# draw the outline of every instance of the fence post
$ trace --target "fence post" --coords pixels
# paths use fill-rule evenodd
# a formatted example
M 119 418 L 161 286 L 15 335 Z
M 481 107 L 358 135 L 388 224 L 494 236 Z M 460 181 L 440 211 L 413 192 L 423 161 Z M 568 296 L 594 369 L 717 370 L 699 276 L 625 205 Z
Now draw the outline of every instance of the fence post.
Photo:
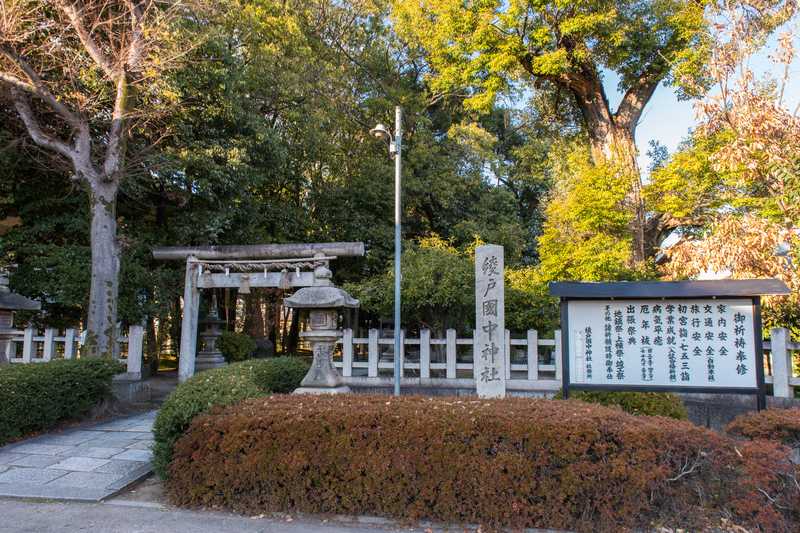
M 511 350 L 510 335 L 510 331 L 506 329 L 504 332 L 505 354 L 505 363 L 504 361 L 505 368 L 506 380 L 511 379 L 511 359 L 510 354 Z
M 562 379 L 562 345 L 561 330 L 556 330 L 554 333 L 554 337 L 555 343 L 553 355 L 553 361 L 555 368 L 555 376 L 556 380 L 561 381 Z
M 33 338 L 34 332 L 33 328 L 30 326 L 24 329 L 22 363 L 29 363 L 32 361 L 33 349 Z
M 456 330 L 452 329 L 446 329 L 446 379 L 456 379 Z M 473 355 L 475 352 L 475 348 L 473 344 Z M 473 343 L 475 337 L 473 335 Z
M 352 377 L 353 353 L 353 330 L 349 328 L 343 331 L 342 346 L 342 377 Z
M 788 331 L 784 328 L 773 328 L 770 332 L 773 385 L 773 397 L 789 398 L 793 397 L 790 381 L 792 376 L 792 364 L 790 352 L 787 348 L 788 338 Z
M 404 329 L 401 329 L 400 334 L 400 355 L 399 353 L 400 361 L 400 376 L 401 380 L 404 376 L 405 364 L 405 335 L 406 333 Z M 397 356 L 397 354 L 394 355 Z
M 44 333 L 43 352 L 43 361 L 51 361 L 53 357 L 54 347 L 54 342 L 55 330 L 52 328 L 46 328 Z
M 527 370 L 528 380 L 533 381 L 538 381 L 538 334 L 537 330 L 531 330 L 533 329 L 527 331 Z
M 420 378 L 430 378 L 430 329 L 420 329 Z
M 144 328 L 139 325 L 134 325 L 129 327 L 128 335 L 127 364 L 127 373 L 136 379 L 141 379 L 144 332 Z
M 379 333 L 377 329 L 369 329 L 368 348 L 368 377 L 378 377 L 378 333 Z
M 64 344 L 64 359 L 73 359 L 75 354 L 74 352 L 75 334 L 75 330 L 71 328 L 65 329 Z

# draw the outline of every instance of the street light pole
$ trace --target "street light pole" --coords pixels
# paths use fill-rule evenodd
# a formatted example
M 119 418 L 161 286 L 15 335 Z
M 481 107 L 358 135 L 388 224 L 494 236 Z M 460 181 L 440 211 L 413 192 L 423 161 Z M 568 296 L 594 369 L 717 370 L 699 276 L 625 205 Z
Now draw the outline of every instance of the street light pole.
M 394 149 L 395 171 L 395 237 L 394 308 L 394 396 L 400 396 L 400 382 L 402 370 L 401 363 L 401 212 L 401 182 L 402 160 L 402 108 L 398 105 L 395 109 L 395 128 Z
M 395 163 L 395 221 L 394 294 L 394 396 L 400 396 L 400 383 L 402 370 L 401 359 L 401 233 L 401 182 L 402 160 L 402 110 L 400 106 L 395 107 L 395 132 L 393 136 L 387 127 L 380 123 L 370 130 L 370 134 L 379 139 L 387 140 L 389 144 L 389 152 Z

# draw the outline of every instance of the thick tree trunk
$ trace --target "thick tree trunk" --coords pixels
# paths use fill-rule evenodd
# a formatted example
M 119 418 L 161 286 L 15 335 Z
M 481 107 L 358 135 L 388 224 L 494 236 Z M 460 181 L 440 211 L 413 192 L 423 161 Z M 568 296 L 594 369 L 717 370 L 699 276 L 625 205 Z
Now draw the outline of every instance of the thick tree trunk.
M 117 355 L 116 335 L 118 283 L 120 263 L 117 236 L 116 205 L 116 184 L 93 184 L 90 193 L 91 227 L 91 277 L 90 298 L 88 312 L 88 331 L 84 354 L 89 357 L 113 357 Z
M 596 164 L 603 162 L 609 162 L 616 165 L 627 174 L 630 181 L 630 190 L 626 199 L 626 203 L 632 214 L 630 226 L 632 238 L 632 263 L 637 264 L 642 263 L 646 258 L 645 226 L 646 222 L 645 212 L 642 195 L 642 187 L 641 174 L 636 157 L 637 153 L 635 142 L 635 129 L 617 125 L 612 122 L 608 127 L 595 132 L 592 141 L 592 157 Z

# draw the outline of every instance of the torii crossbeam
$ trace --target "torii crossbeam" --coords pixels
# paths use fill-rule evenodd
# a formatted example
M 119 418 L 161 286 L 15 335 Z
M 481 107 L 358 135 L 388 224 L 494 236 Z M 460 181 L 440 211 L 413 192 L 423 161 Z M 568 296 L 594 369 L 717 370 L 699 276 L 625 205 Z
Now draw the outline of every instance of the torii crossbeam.
M 192 247 L 158 247 L 153 250 L 155 260 L 186 260 L 186 269 L 179 366 L 179 380 L 183 382 L 195 373 L 196 352 L 200 289 L 229 287 L 305 287 L 328 283 L 316 279 L 315 270 L 320 267 L 328 267 L 330 261 L 338 257 L 363 256 L 365 248 L 363 242 L 338 242 L 334 243 L 303 243 Z

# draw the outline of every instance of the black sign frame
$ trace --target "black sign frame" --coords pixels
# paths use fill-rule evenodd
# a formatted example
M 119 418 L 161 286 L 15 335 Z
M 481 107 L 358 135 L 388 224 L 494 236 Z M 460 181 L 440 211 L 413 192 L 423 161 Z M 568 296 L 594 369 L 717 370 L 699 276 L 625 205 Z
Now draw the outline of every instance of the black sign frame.
M 568 399 L 570 390 L 601 391 L 667 392 L 756 395 L 757 410 L 766 409 L 766 388 L 764 370 L 764 357 L 761 309 L 761 295 L 753 293 L 784 294 L 789 292 L 787 287 L 779 280 L 727 280 L 723 281 L 688 282 L 633 282 L 611 283 L 550 283 L 551 294 L 560 297 L 562 382 L 563 397 Z M 671 385 L 667 386 L 590 384 L 570 384 L 570 344 L 568 307 L 569 301 L 613 301 L 626 299 L 663 301 L 693 299 L 710 301 L 751 299 L 753 310 L 754 347 L 756 370 L 756 386 L 746 388 Z

